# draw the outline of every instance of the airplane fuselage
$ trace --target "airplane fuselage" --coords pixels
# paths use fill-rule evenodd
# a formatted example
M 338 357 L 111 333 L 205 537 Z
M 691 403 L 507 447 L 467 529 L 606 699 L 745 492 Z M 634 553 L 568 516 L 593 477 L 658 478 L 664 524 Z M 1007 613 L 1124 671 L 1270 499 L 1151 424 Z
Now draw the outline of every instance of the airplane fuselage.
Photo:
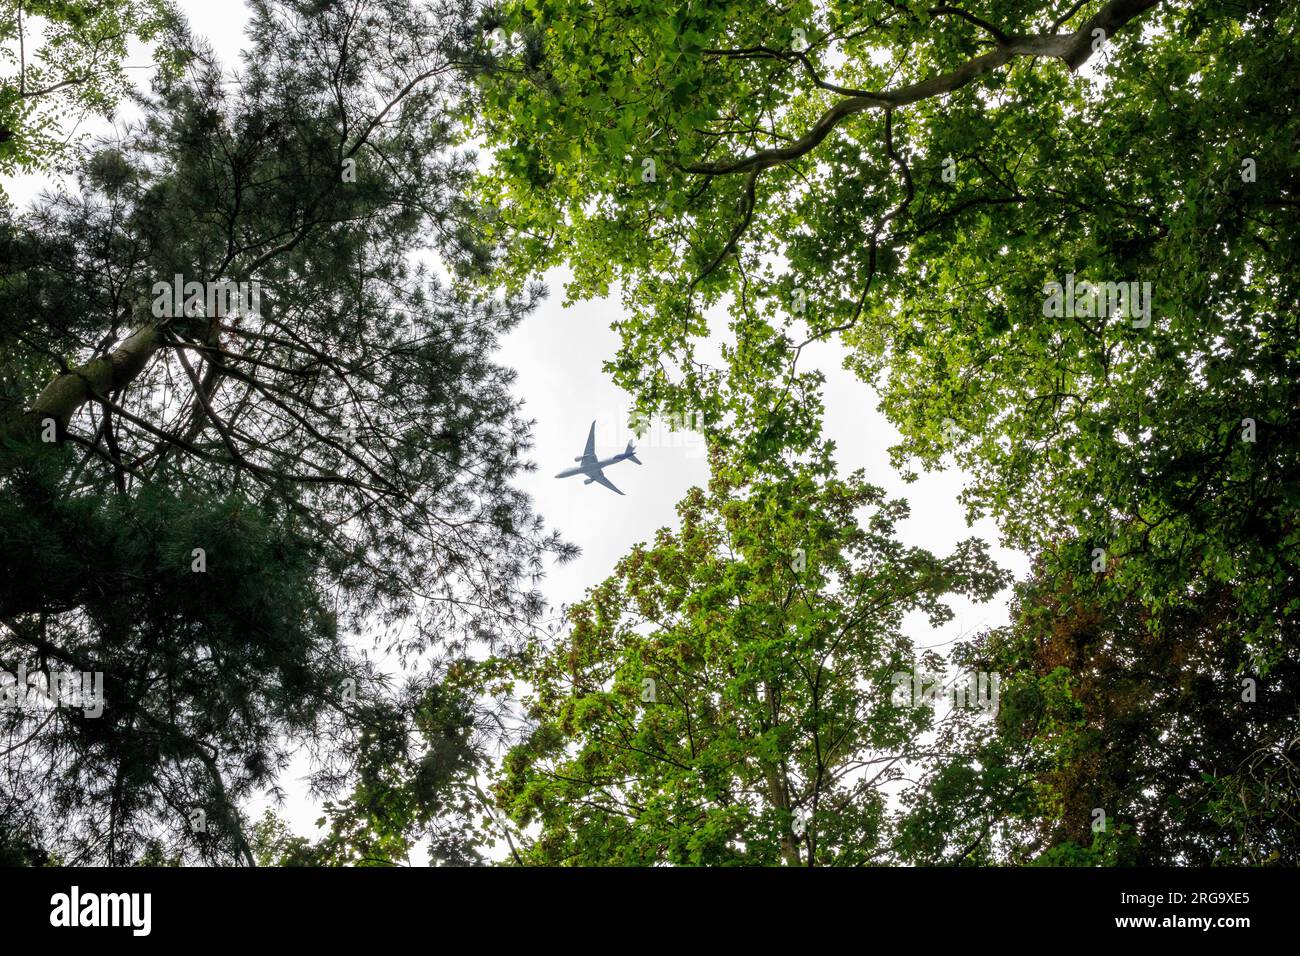
M 621 454 L 604 460 L 599 460 L 580 465 L 560 472 L 554 477 L 559 478 L 573 477 L 580 474 L 590 476 L 601 471 L 605 467 L 626 460 L 628 456 Z

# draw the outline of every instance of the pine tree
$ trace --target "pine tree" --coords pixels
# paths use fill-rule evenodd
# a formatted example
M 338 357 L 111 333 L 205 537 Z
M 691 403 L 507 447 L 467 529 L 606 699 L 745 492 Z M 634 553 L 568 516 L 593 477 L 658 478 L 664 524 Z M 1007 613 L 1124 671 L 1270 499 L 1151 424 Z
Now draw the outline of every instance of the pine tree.
M 355 790 L 361 749 L 380 728 L 414 728 L 440 672 L 429 659 L 452 659 L 475 642 L 508 647 L 543 607 L 535 585 L 548 553 L 566 559 L 574 550 L 546 531 L 513 481 L 526 464 L 530 430 L 510 392 L 511 372 L 492 363 L 494 344 L 537 301 L 538 288 L 504 300 L 464 291 L 463 279 L 493 265 L 465 189 L 474 157 L 456 146 L 457 65 L 480 54 L 473 4 L 452 0 L 424 7 L 394 0 L 354 8 L 291 0 L 254 3 L 247 58 L 233 80 L 205 47 L 186 46 L 183 76 L 161 75 L 138 103 L 142 118 L 83 156 L 74 193 L 49 195 L 0 230 L 0 667 L 103 674 L 103 714 L 70 707 L 0 710 L 6 733 L 0 799 L 28 835 L 69 863 L 125 864 L 143 857 L 254 861 L 239 805 L 249 795 L 273 788 L 292 751 L 309 746 L 321 788 Z M 395 691 L 348 638 L 358 634 L 412 667 L 416 686 Z

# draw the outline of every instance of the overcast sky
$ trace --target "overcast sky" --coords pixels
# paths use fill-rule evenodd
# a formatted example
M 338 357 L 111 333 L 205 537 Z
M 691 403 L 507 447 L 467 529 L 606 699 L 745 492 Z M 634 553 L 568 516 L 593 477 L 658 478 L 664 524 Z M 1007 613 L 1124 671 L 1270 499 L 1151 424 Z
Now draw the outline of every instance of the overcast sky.
M 588 301 L 562 308 L 564 272 L 556 271 L 544 277 L 551 291 L 547 301 L 504 342 L 499 361 L 518 371 L 516 393 L 525 401 L 525 415 L 535 420 L 533 459 L 539 467 L 520 482 L 549 524 L 582 549 L 582 556 L 566 566 L 552 568 L 543 589 L 554 606 L 579 600 L 586 589 L 600 582 L 633 544 L 651 539 L 658 527 L 675 526 L 675 505 L 690 487 L 708 481 L 703 446 L 695 435 L 672 434 L 659 422 L 637 443 L 642 467 L 627 461 L 608 468 L 607 475 L 625 494 L 623 498 L 598 485 L 584 485 L 581 478 L 555 479 L 582 452 L 590 422 L 597 420 L 596 451 L 602 458 L 622 450 L 628 439 L 629 398 L 602 372 L 602 363 L 615 354 L 619 339 L 609 326 L 621 315 L 617 298 Z M 968 527 L 958 498 L 964 479 L 958 470 L 926 475 L 908 486 L 890 465 L 887 450 L 899 437 L 879 411 L 873 391 L 841 367 L 842 350 L 836 345 L 823 343 L 806 349 L 800 365 L 819 368 L 825 375 L 825 434 L 835 441 L 841 474 L 863 467 L 870 481 L 909 501 L 913 516 L 899 528 L 904 542 L 945 554 L 960 540 L 975 533 L 988 541 L 997 562 L 1022 578 L 1028 565 L 1024 555 L 1001 548 L 991 520 Z M 228 69 L 236 68 L 248 11 L 233 0 L 179 0 L 195 34 L 208 37 Z M 942 629 L 934 629 L 918 614 L 909 619 L 908 632 L 920 647 L 943 647 L 960 635 L 1006 621 L 1006 594 L 993 602 L 978 606 L 954 599 L 955 619 Z M 289 779 L 284 781 L 292 799 L 281 812 L 299 834 L 312 834 L 318 811 Z M 21 207 L 50 183 L 45 179 L 23 177 L 3 181 L 12 201 Z M 142 50 L 130 62 L 146 67 L 150 57 Z M 140 68 L 135 74 L 146 83 L 149 71 Z

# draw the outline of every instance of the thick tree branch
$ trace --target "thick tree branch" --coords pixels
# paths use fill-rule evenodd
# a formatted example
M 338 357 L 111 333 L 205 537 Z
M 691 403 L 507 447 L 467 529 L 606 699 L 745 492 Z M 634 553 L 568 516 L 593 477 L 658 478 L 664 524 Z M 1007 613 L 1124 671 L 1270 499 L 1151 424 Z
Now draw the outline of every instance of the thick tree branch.
M 1061 59 L 1072 71 L 1078 69 L 1093 55 L 1096 30 L 1106 40 L 1132 20 L 1158 4 L 1160 0 L 1111 0 L 1073 34 L 1045 34 L 1009 37 L 992 51 L 967 61 L 952 71 L 890 91 L 860 93 L 847 97 L 826 110 L 806 134 L 788 145 L 758 151 L 746 157 L 714 163 L 704 163 L 685 167 L 686 173 L 719 175 L 759 171 L 797 159 L 814 149 L 847 117 L 873 109 L 893 109 L 954 91 L 1020 57 Z

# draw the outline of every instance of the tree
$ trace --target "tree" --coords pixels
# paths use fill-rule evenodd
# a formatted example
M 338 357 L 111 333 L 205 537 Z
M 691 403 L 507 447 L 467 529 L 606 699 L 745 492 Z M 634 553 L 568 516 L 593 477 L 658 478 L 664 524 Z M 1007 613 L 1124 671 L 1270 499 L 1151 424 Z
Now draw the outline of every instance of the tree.
M 497 151 L 485 194 L 497 203 L 519 272 L 564 260 L 576 273 L 569 295 L 604 294 L 617 279 L 632 317 L 623 324 L 624 348 L 612 366 L 618 380 L 648 403 L 718 403 L 704 386 L 720 383 L 722 373 L 694 361 L 694 340 L 707 331 L 706 311 L 729 296 L 737 344 L 731 365 L 779 379 L 797 351 L 789 318 L 808 323 L 811 340 L 851 328 L 863 307 L 857 299 L 889 300 L 883 282 L 903 255 L 901 230 L 918 186 L 902 156 L 901 112 L 916 103 L 916 137 L 927 133 L 937 100 L 950 96 L 973 114 L 1024 57 L 1030 60 L 1024 98 L 1038 104 L 1076 95 L 1054 64 L 1077 70 L 1095 53 L 1094 29 L 1111 38 L 1155 5 L 1155 0 L 1114 0 L 1084 18 L 1079 4 L 1059 18 L 1028 4 L 1013 12 L 1025 29 L 999 28 L 961 9 L 881 2 L 816 5 L 680 4 L 668 11 L 640 3 L 523 0 L 501 4 L 502 60 L 484 76 L 478 130 Z M 963 136 L 976 143 L 980 132 L 968 124 Z M 830 62 L 845 59 L 832 83 Z M 1057 32 L 1077 17 L 1075 30 Z
M 507 755 L 497 793 L 502 806 L 522 829 L 537 824 L 538 835 L 520 854 L 526 862 L 550 864 L 861 864 L 891 859 L 886 792 L 921 749 L 918 736 L 931 721 L 928 706 L 893 700 L 899 672 L 912 673 L 914 648 L 901 629 L 905 614 L 920 611 L 934 624 L 952 616 L 943 598 L 954 592 L 988 600 L 1004 582 L 978 541 L 966 540 L 946 559 L 898 543 L 894 529 L 908 509 L 856 474 L 840 481 L 829 467 L 747 482 L 719 459 L 709 491 L 694 488 L 679 505 L 680 531 L 661 530 L 652 545 L 636 546 L 604 583 L 568 612 L 569 629 L 556 640 L 534 641 L 509 672 L 526 685 L 531 734 Z
M 355 789 L 344 800 L 326 803 L 318 825 L 329 827 L 325 836 L 316 842 L 297 836 L 270 810 L 254 828 L 254 850 L 260 865 L 297 866 L 410 866 L 412 849 L 423 841 L 435 866 L 478 866 L 487 862 L 482 850 L 501 840 L 513 849 L 512 835 L 480 784 L 479 776 L 489 769 L 497 735 L 484 730 L 503 727 L 505 717 L 499 701 L 480 701 L 475 693 L 485 666 L 460 659 L 442 671 L 438 683 L 416 682 L 407 691 L 406 709 L 390 706 L 370 714 L 360 751 L 362 755 Z
M 182 28 L 169 0 L 108 0 L 94 3 L 71 0 L 4 0 L 0 5 L 0 61 L 16 68 L 14 75 L 0 78 L 0 175 L 46 169 L 67 155 L 66 145 L 75 130 L 63 127 L 63 121 L 80 119 L 79 114 L 111 116 L 115 105 L 133 88 L 124 62 L 130 41 L 152 42 Z M 156 49 L 155 64 L 162 71 L 173 74 L 182 67 L 181 47 L 162 43 Z
M 517 275 L 564 260 L 575 270 L 570 296 L 602 294 L 617 280 L 630 314 L 613 372 L 645 406 L 702 407 L 719 440 L 744 442 L 760 461 L 773 434 L 793 444 L 809 433 L 791 424 L 801 385 L 816 384 L 797 370 L 801 344 L 838 336 L 851 351 L 851 366 L 881 391 L 882 407 L 903 434 L 898 464 L 934 466 L 952 452 L 975 476 L 966 496 L 973 510 L 997 514 L 1012 544 L 1034 552 L 1069 533 L 1123 555 L 1154 601 L 1173 601 L 1194 576 L 1259 581 L 1243 598 L 1248 639 L 1268 641 L 1276 588 L 1295 570 L 1294 415 L 1295 183 L 1295 77 L 1281 67 L 1297 39 L 1295 12 L 1283 4 L 1185 6 L 1133 0 L 1074 5 L 1059 15 L 1036 3 L 999 11 L 889 3 L 798 4 L 780 13 L 753 4 L 682 4 L 668 14 L 636 4 L 542 1 L 504 5 L 501 28 L 517 40 L 482 82 L 482 131 L 499 150 L 483 191 L 497 204 Z M 1050 316 L 1049 283 L 1140 283 L 1131 315 L 1107 314 L 1106 296 Z M 732 331 L 721 370 L 698 362 L 695 351 L 713 305 L 727 306 Z
M 501 647 L 519 639 L 543 605 L 535 586 L 546 555 L 571 556 L 513 485 L 528 449 L 528 429 L 509 390 L 512 375 L 490 360 L 498 336 L 529 310 L 539 291 L 501 299 L 467 291 L 460 278 L 491 265 L 495 252 L 476 235 L 474 206 L 463 195 L 474 160 L 456 149 L 445 103 L 458 95 L 455 64 L 481 44 L 469 2 L 416 7 L 400 0 L 349 8 L 294 0 L 253 4 L 249 59 L 233 85 L 205 49 L 195 49 L 184 78 L 161 77 L 140 104 L 144 119 L 84 157 L 78 193 L 52 196 L 3 224 L 0 275 L 0 522 L 0 665 L 8 672 L 102 674 L 102 711 L 40 705 L 5 709 L 0 805 L 13 805 L 36 838 L 68 862 L 129 863 L 143 854 L 253 863 L 239 802 L 271 789 L 293 750 L 306 746 L 316 759 L 313 783 L 326 793 L 354 792 L 375 735 L 420 734 L 421 704 L 438 684 L 432 660 L 456 657 L 473 643 Z M 398 692 L 348 635 L 371 639 L 424 689 Z M 416 256 L 437 253 L 451 274 L 442 280 Z
M 508 41 L 481 80 L 482 132 L 498 152 L 482 187 L 511 243 L 512 274 L 565 261 L 574 269 L 571 298 L 620 289 L 628 312 L 620 351 L 608 367 L 646 410 L 699 408 L 715 439 L 756 467 L 777 447 L 805 447 L 814 434 L 816 374 L 798 365 L 804 347 L 837 339 L 902 436 L 893 461 L 907 473 L 956 461 L 972 475 L 964 496 L 972 514 L 995 515 L 1008 544 L 1050 561 L 1053 579 L 1087 578 L 1100 562 L 1103 608 L 1126 608 L 1124 641 L 1179 640 L 1187 606 L 1216 605 L 1192 629 L 1224 645 L 1223 658 L 1196 657 L 1205 669 L 1251 656 L 1262 679 L 1284 665 L 1297 611 L 1292 585 L 1300 569 L 1297 408 L 1297 79 L 1290 69 L 1300 27 L 1294 5 L 1274 2 L 1188 4 L 1150 0 L 1042 4 L 847 2 L 825 5 L 679 4 L 667 11 L 632 3 L 534 0 L 502 4 L 501 24 Z M 725 339 L 721 367 L 703 363 L 699 343 L 709 333 Z M 1238 728 L 1256 742 L 1290 739 L 1281 714 L 1269 730 Z M 1022 657 L 1025 679 L 1045 678 Z
M 1238 603 L 1228 587 L 1195 597 L 1169 612 L 1158 635 L 1145 625 L 1149 612 L 1133 599 L 1116 600 L 1101 580 L 1065 573 L 1045 554 L 1029 581 L 1019 586 L 1011 623 L 959 648 L 957 658 L 966 666 L 1008 674 L 996 722 L 957 711 L 943 724 L 921 785 L 907 794 L 900 843 L 905 858 L 920 864 L 945 863 L 1164 866 L 1295 864 L 1300 843 L 1300 802 L 1297 798 L 1300 716 L 1296 706 L 1300 661 L 1292 623 L 1286 621 L 1285 653 L 1266 672 L 1238 641 L 1223 640 L 1218 622 Z

